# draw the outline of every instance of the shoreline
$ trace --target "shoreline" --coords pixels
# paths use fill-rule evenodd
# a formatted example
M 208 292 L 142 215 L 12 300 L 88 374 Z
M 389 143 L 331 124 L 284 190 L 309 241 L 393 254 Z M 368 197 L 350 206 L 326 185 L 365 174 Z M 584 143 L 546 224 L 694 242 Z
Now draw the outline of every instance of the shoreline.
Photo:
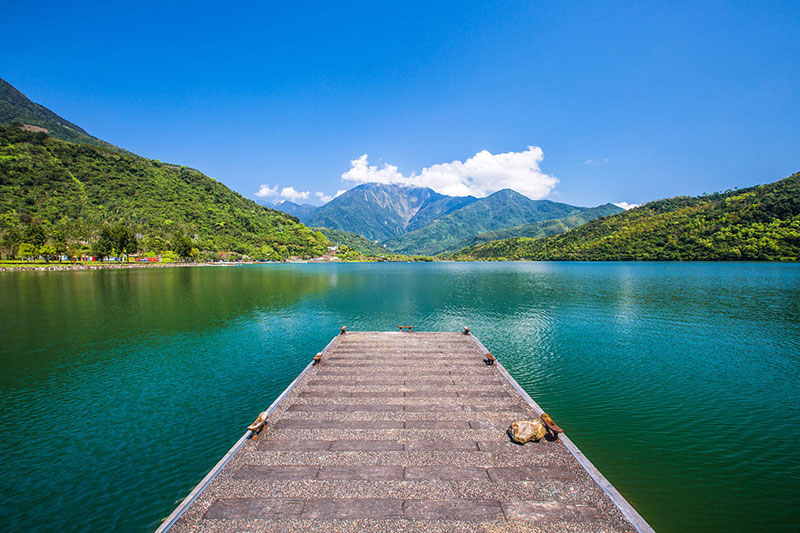
M 0 266 L 0 272 L 88 271 L 96 270 L 163 268 L 200 267 L 216 267 L 239 266 L 262 264 L 342 264 L 365 263 L 415 263 L 419 261 L 381 261 L 373 260 L 351 261 L 339 261 L 335 262 L 302 260 L 304 261 L 271 262 L 258 262 L 254 261 L 246 262 L 218 263 L 190 262 L 98 264 L 97 265 L 85 264 L 54 263 L 49 265 L 45 264 L 9 266 Z M 795 261 L 748 261 L 742 260 L 734 261 L 712 260 L 663 260 L 659 261 L 625 260 L 544 260 L 537 261 L 529 260 L 473 260 L 465 261 L 442 260 L 429 262 L 438 263 L 579 263 L 707 263 L 790 264 L 799 264 Z
M 39 264 L 12 266 L 0 266 L 0 272 L 19 272 L 26 271 L 31 272 L 35 271 L 39 272 L 44 271 L 76 271 L 99 270 L 125 269 L 146 268 L 169 268 L 182 267 L 205 266 L 226 266 L 221 264 L 205 263 L 193 263 L 176 262 L 172 263 L 141 263 L 99 264 L 95 265 L 85 264 L 58 263 L 48 264 Z
M 39 263 L 27 265 L 23 264 L 11 266 L 4 266 L 0 263 L 0 272 L 43 271 L 77 271 L 122 269 L 155 268 L 198 267 L 215 267 L 238 266 L 262 264 L 296 264 L 309 263 L 318 264 L 362 262 L 381 262 L 379 261 L 325 261 L 299 260 L 295 261 L 261 262 L 257 261 L 227 262 L 215 262 L 211 263 L 201 262 L 135 263 L 104 263 L 92 264 L 82 263 L 78 264 L 68 263 L 57 263 L 45 264 Z

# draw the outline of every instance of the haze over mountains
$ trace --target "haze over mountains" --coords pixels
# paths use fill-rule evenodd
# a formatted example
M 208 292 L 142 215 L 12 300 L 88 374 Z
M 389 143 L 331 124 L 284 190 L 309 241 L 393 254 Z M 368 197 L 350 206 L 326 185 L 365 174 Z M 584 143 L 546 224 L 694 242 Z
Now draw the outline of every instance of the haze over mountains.
M 305 225 L 353 232 L 385 245 L 387 249 L 398 253 L 432 255 L 469 246 L 480 235 L 490 231 L 505 230 L 505 234 L 546 236 L 562 232 L 600 216 L 612 215 L 622 211 L 619 207 L 609 204 L 595 208 L 579 207 L 547 200 L 533 200 L 510 189 L 501 190 L 482 198 L 472 196 L 456 197 L 440 194 L 429 188 L 389 184 L 367 183 L 355 187 L 320 207 L 283 201 L 275 207 L 299 218 Z M 535 230 L 524 226 L 544 221 L 562 221 Z

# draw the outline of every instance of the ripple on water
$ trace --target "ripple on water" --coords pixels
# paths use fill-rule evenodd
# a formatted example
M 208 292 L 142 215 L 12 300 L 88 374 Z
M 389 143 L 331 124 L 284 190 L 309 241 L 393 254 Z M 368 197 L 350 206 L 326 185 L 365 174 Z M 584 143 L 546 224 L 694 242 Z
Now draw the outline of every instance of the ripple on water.
M 467 324 L 539 403 L 554 416 L 586 454 L 658 531 L 763 529 L 766 516 L 772 528 L 797 529 L 800 479 L 800 406 L 800 266 L 755 264 L 525 264 L 283 265 L 230 269 L 172 269 L 27 276 L 23 273 L 0 277 L 0 360 L 3 364 L 0 406 L 0 453 L 6 466 L 0 481 L 0 529 L 151 531 L 243 432 L 242 428 L 282 390 L 343 324 L 354 330 L 390 330 L 399 324 L 413 324 L 423 330 L 455 331 Z M 53 420 L 52 430 L 44 431 L 31 420 Z

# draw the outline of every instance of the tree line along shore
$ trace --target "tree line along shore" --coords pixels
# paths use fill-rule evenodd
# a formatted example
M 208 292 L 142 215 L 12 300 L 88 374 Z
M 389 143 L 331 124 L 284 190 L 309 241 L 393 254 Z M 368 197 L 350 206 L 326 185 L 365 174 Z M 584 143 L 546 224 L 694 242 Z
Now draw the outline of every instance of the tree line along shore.
M 292 215 L 256 204 L 194 169 L 151 160 L 107 147 L 65 142 L 40 131 L 30 131 L 11 125 L 0 127 L 0 258 L 9 261 L 46 261 L 120 257 L 161 257 L 161 262 L 268 261 L 309 260 L 326 256 L 337 243 L 338 260 L 431 260 L 425 257 L 400 255 L 350 233 L 307 227 Z M 677 197 L 651 202 L 625 212 L 596 218 L 564 233 L 544 238 L 517 237 L 488 242 L 438 256 L 446 260 L 741 260 L 799 261 L 800 257 L 800 172 L 770 184 L 694 197 Z

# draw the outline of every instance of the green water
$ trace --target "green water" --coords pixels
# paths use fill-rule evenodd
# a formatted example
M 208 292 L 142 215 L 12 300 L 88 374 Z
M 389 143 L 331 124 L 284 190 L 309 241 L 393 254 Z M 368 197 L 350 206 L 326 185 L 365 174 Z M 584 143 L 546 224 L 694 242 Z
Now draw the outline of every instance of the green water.
M 508 263 L 504 264 L 409 264 L 289 265 L 79 272 L 0 273 L 0 462 L 0 531 L 43 530 L 147 531 L 155 528 L 237 439 L 259 411 L 263 410 L 345 323 L 352 330 L 391 330 L 398 324 L 413 324 L 421 330 L 454 331 L 467 324 L 639 512 L 659 531 L 800 529 L 800 265 L 775 264 L 577 263 Z

